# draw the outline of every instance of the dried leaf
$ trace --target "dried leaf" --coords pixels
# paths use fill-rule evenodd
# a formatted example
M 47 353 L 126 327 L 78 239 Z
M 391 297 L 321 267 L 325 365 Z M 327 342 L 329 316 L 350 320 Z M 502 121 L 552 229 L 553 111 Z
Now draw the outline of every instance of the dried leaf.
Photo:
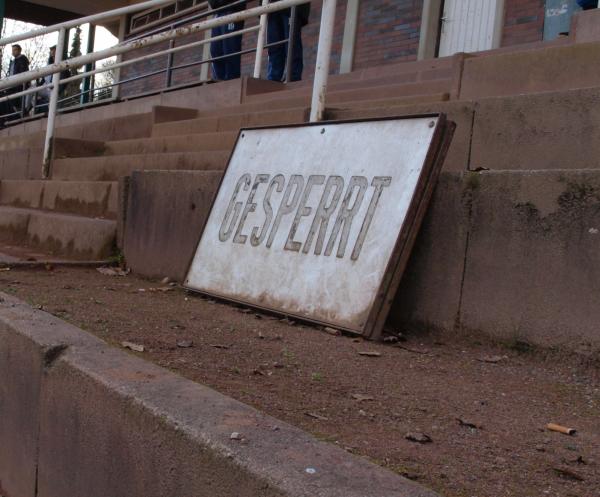
M 362 356 L 373 357 L 380 357 L 381 355 L 381 353 L 373 351 L 359 351 L 358 354 Z
M 316 413 L 309 412 L 305 412 L 305 415 L 321 421 L 328 421 L 328 418 L 320 415 Z
M 407 433 L 405 437 L 407 440 L 423 444 L 429 443 L 433 442 L 432 441 L 431 437 L 426 434 L 419 432 L 410 432 L 412 433 Z
M 126 341 L 125 341 L 121 343 L 122 347 L 138 352 L 144 352 L 145 350 L 145 346 Z
M 367 401 L 371 401 L 375 400 L 373 396 L 366 395 L 360 394 L 352 394 L 352 398 L 360 402 Z

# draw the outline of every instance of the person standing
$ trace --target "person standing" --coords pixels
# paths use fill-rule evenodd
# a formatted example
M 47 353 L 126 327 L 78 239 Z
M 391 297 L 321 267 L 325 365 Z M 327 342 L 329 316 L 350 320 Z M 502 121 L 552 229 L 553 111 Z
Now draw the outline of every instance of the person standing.
M 10 77 L 24 72 L 29 71 L 29 60 L 22 52 L 22 46 L 16 44 L 12 46 L 12 58 L 9 64 L 9 69 L 8 73 Z M 12 112 L 19 112 L 22 108 L 24 99 L 21 97 L 10 101 L 9 105 L 11 108 Z M 9 88 L 5 91 L 8 95 L 20 92 L 29 87 L 29 83 L 25 83 L 25 84 Z
M 598 1 L 596 0 L 577 0 L 577 4 L 584 10 L 589 10 L 594 9 L 598 7 Z
M 241 74 L 241 56 L 240 52 L 242 47 L 242 36 L 238 35 L 211 42 L 210 50 L 211 54 L 211 58 L 215 59 L 212 64 L 213 79 L 220 81 L 235 79 L 239 78 Z M 212 9 L 219 9 L 215 16 L 219 18 L 237 12 L 245 10 L 246 6 L 246 2 L 239 2 L 236 0 L 209 0 L 209 4 Z M 212 33 L 213 37 L 224 35 L 243 29 L 245 23 L 242 21 L 234 23 L 231 23 L 213 28 Z
M 290 81 L 297 81 L 301 80 L 303 68 L 303 49 L 301 35 L 301 28 L 308 24 L 310 12 L 310 2 L 296 7 L 296 20 L 292 34 L 290 35 L 291 9 L 289 8 L 269 14 L 267 28 L 267 44 L 269 45 L 287 40 L 291 38 L 292 43 L 291 62 L 291 73 L 287 79 Z M 288 43 L 282 43 L 268 47 L 268 65 L 267 78 L 272 81 L 283 81 L 285 73 L 288 50 Z

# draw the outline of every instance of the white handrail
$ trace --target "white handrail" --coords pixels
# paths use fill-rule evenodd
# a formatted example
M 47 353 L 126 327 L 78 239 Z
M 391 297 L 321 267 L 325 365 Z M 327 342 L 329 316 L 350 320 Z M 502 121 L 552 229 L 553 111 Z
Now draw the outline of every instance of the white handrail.
M 141 10 L 173 2 L 173 0 L 150 0 L 145 2 L 135 4 L 88 16 L 75 19 L 61 23 L 28 31 L 24 33 L 7 37 L 0 39 L 0 46 L 4 46 L 13 43 L 35 37 L 59 31 L 62 29 L 68 29 L 88 23 L 95 24 L 124 15 Z
M 203 31 L 209 33 L 212 28 L 242 21 L 251 18 L 260 17 L 259 25 L 215 37 L 205 37 L 203 40 L 172 48 L 118 63 L 114 67 L 120 67 L 159 56 L 176 52 L 233 36 L 240 36 L 245 32 L 259 31 L 259 39 L 264 37 L 266 18 L 268 14 L 303 4 L 313 0 L 279 0 L 273 3 L 265 0 L 257 7 L 217 17 L 142 38 L 123 42 L 107 49 L 72 58 L 62 61 L 60 56 L 65 48 L 65 36 L 68 27 L 99 20 L 146 8 L 150 5 L 159 5 L 172 0 L 154 0 L 52 26 L 13 37 L 0 39 L 0 45 L 24 39 L 53 31 L 59 30 L 59 40 L 57 46 L 56 63 L 0 80 L 0 90 L 18 86 L 33 80 L 53 75 L 52 83 L 43 86 L 52 88 L 51 96 L 48 107 L 48 117 L 44 151 L 43 178 L 48 177 L 52 153 L 55 123 L 58 107 L 61 72 L 93 63 L 97 61 Z M 321 26 L 314 80 L 311 110 L 311 121 L 321 121 L 324 117 L 325 101 L 337 0 L 323 0 L 321 19 Z M 81 79 L 111 69 L 103 67 L 65 78 L 65 83 Z M 256 50 L 265 50 L 264 40 L 258 41 Z M 20 94 L 34 93 L 42 88 L 26 90 Z M 262 59 L 257 55 L 255 67 Z M 110 86 L 117 86 L 123 83 L 119 81 Z
M 101 60 L 157 44 L 162 42 L 229 24 L 234 23 L 265 14 L 278 11 L 307 2 L 307 0 L 281 0 L 264 6 L 260 6 L 231 14 L 203 21 L 184 27 L 178 28 L 137 40 L 121 43 L 107 49 L 72 58 L 37 69 L 15 75 L 0 81 L 0 90 L 20 85 L 29 81 L 76 67 L 80 67 Z

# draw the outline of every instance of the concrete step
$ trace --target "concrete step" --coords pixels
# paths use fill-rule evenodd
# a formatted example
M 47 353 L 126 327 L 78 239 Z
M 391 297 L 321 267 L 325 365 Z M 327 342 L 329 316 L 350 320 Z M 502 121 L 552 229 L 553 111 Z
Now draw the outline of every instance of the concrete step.
M 52 255 L 81 260 L 98 260 L 106 258 L 110 255 L 113 249 L 116 231 L 116 221 L 63 214 L 16 207 L 0 206 L 0 240 L 5 243 L 25 245 Z
M 243 127 L 256 127 L 260 126 L 292 124 L 305 122 L 308 120 L 309 112 L 307 108 L 302 107 L 298 108 L 261 112 L 237 114 L 212 117 L 204 117 L 196 119 L 154 125 L 152 137 L 163 136 L 183 135 L 201 133 L 212 133 L 220 131 L 236 131 Z
M 327 112 L 334 112 L 341 116 L 345 111 L 349 114 L 358 114 L 366 110 L 371 111 L 375 109 L 386 109 L 412 105 L 440 102 L 447 102 L 450 98 L 449 93 L 441 93 L 437 94 L 430 94 L 401 97 L 394 97 L 380 99 L 351 102 L 345 102 L 333 107 L 328 107 Z M 344 119 L 341 117 L 336 117 L 336 119 Z
M 118 182 L 79 181 L 7 180 L 0 182 L 0 205 L 35 209 L 74 214 L 85 216 L 115 219 L 117 214 L 118 202 Z
M 118 155 L 152 153 L 189 152 L 196 152 L 205 150 L 216 151 L 231 150 L 238 135 L 238 131 L 224 132 L 219 132 L 189 135 L 162 136 L 139 139 L 105 142 L 105 148 L 104 155 Z
M 129 175 L 136 170 L 224 170 L 230 155 L 230 151 L 208 151 L 204 152 L 182 152 L 158 154 L 147 154 L 119 155 L 96 157 L 63 159 L 54 161 L 52 176 L 53 180 L 74 181 L 116 181 L 120 178 Z
M 150 136 L 154 120 L 154 115 L 151 111 L 146 113 L 134 114 L 128 116 L 124 116 L 67 126 L 58 127 L 55 134 L 57 137 L 95 141 L 101 141 L 125 139 L 144 137 Z
M 385 80 L 381 82 L 372 80 L 352 82 L 336 88 L 329 87 L 327 92 L 326 99 L 327 104 L 391 98 L 406 97 L 418 95 L 448 93 L 452 91 L 453 79 L 445 78 L 440 79 L 416 82 L 395 82 L 391 80 Z M 246 105 L 261 103 L 268 108 L 273 108 L 278 105 L 283 105 L 286 101 L 298 105 L 311 97 L 312 88 L 300 88 L 292 90 L 254 96 L 246 100 Z

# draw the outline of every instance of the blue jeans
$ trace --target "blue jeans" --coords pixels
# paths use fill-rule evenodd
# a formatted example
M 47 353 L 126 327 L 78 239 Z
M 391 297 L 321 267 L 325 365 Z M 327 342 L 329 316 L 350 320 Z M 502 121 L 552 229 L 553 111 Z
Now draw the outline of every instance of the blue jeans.
M 290 14 L 286 11 L 280 11 L 268 15 L 267 38 L 267 44 L 273 43 L 285 40 L 289 37 L 290 25 Z M 286 66 L 288 43 L 285 43 L 268 48 L 268 65 L 267 78 L 272 81 L 283 81 Z M 303 68 L 303 52 L 300 21 L 297 18 L 292 40 L 292 56 L 290 81 L 297 81 L 301 80 Z
M 239 78 L 241 73 L 241 55 L 237 54 L 214 61 L 212 65 L 213 79 L 218 80 L 229 80 Z M 211 42 L 210 50 L 211 54 L 211 58 L 221 57 L 229 54 L 233 54 L 241 51 L 242 45 L 242 35 L 229 37 L 225 39 Z M 212 35 L 213 37 L 231 33 L 243 29 L 244 21 L 236 23 L 232 23 L 225 25 L 216 27 L 212 29 Z M 221 17 L 227 14 L 221 14 L 216 17 Z

